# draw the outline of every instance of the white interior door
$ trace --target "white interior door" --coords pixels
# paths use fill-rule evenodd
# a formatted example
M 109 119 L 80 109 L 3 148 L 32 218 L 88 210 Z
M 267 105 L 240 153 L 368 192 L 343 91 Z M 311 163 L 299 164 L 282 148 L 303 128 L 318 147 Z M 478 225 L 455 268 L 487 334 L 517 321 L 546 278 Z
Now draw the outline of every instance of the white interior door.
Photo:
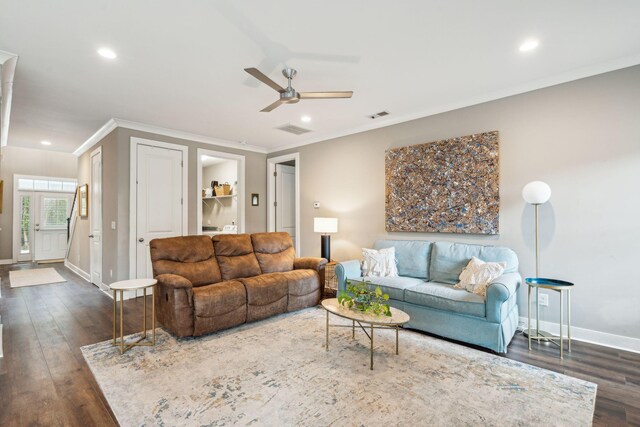
M 295 167 L 286 165 L 276 164 L 276 204 L 275 208 L 276 214 L 276 231 L 288 232 L 291 236 L 295 248 L 296 239 L 295 196 Z
M 71 205 L 73 196 L 68 194 L 48 193 L 36 193 L 35 201 L 34 220 L 34 261 L 64 259 L 66 254 L 67 238 L 67 218 L 70 212 Z
M 136 278 L 142 278 L 153 277 L 150 258 L 149 245 L 150 240 L 157 238 L 170 237 L 183 235 L 183 198 L 183 151 L 147 145 L 138 144 L 136 156 L 137 160 L 136 171 L 137 186 L 136 191 Z
M 90 189 L 88 197 L 89 207 L 90 233 L 90 274 L 91 282 L 97 286 L 102 287 L 103 280 L 102 267 L 102 159 L 101 150 L 97 150 L 91 154 L 91 168 Z

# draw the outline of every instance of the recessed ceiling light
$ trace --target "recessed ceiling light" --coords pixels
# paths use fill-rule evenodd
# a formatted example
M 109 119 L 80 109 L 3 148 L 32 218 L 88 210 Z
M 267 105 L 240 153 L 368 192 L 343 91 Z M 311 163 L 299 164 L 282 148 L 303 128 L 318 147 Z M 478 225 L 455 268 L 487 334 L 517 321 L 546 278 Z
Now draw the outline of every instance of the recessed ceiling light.
M 307 123 L 311 121 L 311 117 L 309 116 L 305 115 L 301 117 L 301 121 Z
M 519 49 L 521 52 L 525 52 L 533 50 L 537 48 L 539 44 L 540 43 L 536 40 L 532 39 L 526 41 L 520 45 Z
M 117 57 L 116 53 L 112 50 L 108 48 L 101 48 L 97 50 L 98 54 L 105 58 L 110 59 L 114 59 Z
M 41 143 L 42 145 L 49 146 L 53 144 L 51 142 L 46 140 L 42 140 Z

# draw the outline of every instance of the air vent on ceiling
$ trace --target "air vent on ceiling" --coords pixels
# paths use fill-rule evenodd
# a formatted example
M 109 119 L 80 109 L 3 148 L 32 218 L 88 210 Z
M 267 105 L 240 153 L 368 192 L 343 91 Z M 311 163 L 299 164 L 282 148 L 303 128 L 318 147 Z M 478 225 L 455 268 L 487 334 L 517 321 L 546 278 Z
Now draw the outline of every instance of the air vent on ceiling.
M 294 125 L 290 124 L 288 124 L 275 128 L 286 132 L 291 133 L 296 135 L 300 135 L 306 133 L 311 132 L 311 130 Z
M 386 116 L 390 114 L 388 111 L 383 111 L 367 116 L 368 117 L 371 119 L 375 119 Z

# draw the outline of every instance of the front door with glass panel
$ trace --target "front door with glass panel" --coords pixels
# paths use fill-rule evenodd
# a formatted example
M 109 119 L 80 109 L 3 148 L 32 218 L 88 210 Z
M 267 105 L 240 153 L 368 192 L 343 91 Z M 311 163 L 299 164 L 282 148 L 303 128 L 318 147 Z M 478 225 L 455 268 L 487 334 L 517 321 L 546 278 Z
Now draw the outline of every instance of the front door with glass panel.
M 34 231 L 33 234 L 33 259 L 37 261 L 44 260 L 62 259 L 65 258 L 67 243 L 67 219 L 70 212 L 73 196 L 68 194 L 46 193 L 36 193 L 33 214 Z

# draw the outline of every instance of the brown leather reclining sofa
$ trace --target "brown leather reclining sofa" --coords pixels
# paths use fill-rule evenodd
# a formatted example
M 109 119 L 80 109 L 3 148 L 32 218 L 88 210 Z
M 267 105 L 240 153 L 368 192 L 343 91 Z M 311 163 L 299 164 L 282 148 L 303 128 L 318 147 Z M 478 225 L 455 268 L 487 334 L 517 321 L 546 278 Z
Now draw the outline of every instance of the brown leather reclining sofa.
M 322 258 L 296 258 L 291 238 L 288 233 L 258 233 L 251 234 L 204 236 L 191 236 L 157 239 L 150 241 L 151 257 L 154 277 L 158 281 L 154 295 L 158 322 L 177 336 L 198 336 L 286 312 L 290 312 L 318 304 L 321 294 L 326 260 Z

